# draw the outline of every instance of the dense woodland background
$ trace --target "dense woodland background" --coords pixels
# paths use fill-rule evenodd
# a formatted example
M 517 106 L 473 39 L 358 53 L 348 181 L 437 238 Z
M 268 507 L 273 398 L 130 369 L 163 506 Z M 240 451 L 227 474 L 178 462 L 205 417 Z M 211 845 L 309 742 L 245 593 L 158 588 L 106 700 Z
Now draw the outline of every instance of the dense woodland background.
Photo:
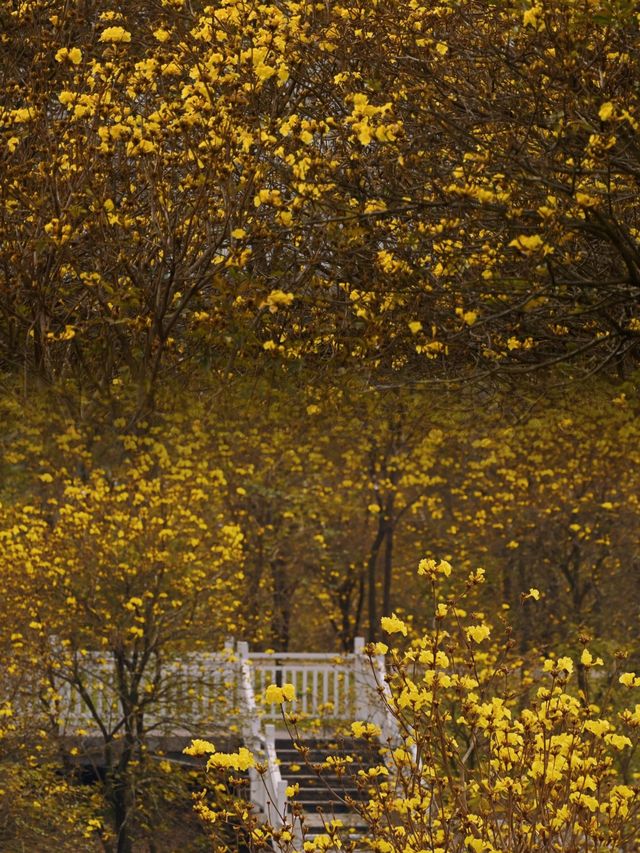
M 0 845 L 5 849 L 91 849 L 118 807 L 135 813 L 135 837 L 153 839 L 163 801 L 189 801 L 160 773 L 163 794 L 120 803 L 122 790 L 141 790 L 144 731 L 132 721 L 141 706 L 134 675 L 181 650 L 219 649 L 230 634 L 263 649 L 348 651 L 357 635 L 379 640 L 379 618 L 395 612 L 421 629 L 430 603 L 415 582 L 415 564 L 424 555 L 448 559 L 462 571 L 482 566 L 488 577 L 477 604 L 491 617 L 509 619 L 520 655 L 575 651 L 586 637 L 595 651 L 635 655 L 640 605 L 638 360 L 640 337 L 638 16 L 629 2 L 418 2 L 411 0 L 321 3 L 224 0 L 218 3 L 34 0 L 0 4 L 0 536 L 2 695 Z M 123 725 L 132 751 L 105 793 L 84 795 L 48 771 L 58 763 L 53 676 L 78 679 L 77 662 L 85 650 L 102 650 L 122 666 Z M 535 610 L 521 599 L 532 586 L 542 591 Z

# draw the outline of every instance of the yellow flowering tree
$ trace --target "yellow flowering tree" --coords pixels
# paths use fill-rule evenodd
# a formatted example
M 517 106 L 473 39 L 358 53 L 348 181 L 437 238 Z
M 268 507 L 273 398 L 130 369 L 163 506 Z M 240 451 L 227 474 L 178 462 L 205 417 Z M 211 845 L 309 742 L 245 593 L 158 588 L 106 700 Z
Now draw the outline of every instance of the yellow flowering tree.
M 637 356 L 637 211 L 633 203 L 638 97 L 632 82 L 638 59 L 635 14 L 625 2 L 538 2 L 512 8 L 478 2 L 420 4 L 411 0 L 332 5 L 324 10 L 293 0 L 276 5 L 253 0 L 212 5 L 147 2 L 78 15 L 38 0 L 2 11 L 1 57 L 5 80 L 0 103 L 0 148 L 5 179 L 0 190 L 2 363 L 46 380 L 78 381 L 103 401 L 111 399 L 114 378 L 133 384 L 138 393 L 128 414 L 135 419 L 152 407 L 164 367 L 180 370 L 185 358 L 227 363 L 247 355 L 279 363 L 344 361 L 382 376 L 493 371 L 504 363 L 524 369 L 562 361 L 631 370 Z
M 79 434 L 72 429 L 65 439 L 68 461 L 84 459 L 85 471 L 80 477 L 63 467 L 39 474 L 41 496 L 2 506 L 0 533 L 7 616 L 1 631 L 10 669 L 20 680 L 17 707 L 40 696 L 42 725 L 56 738 L 58 728 L 82 759 L 83 748 L 93 749 L 105 768 L 106 826 L 112 825 L 117 851 L 130 851 L 140 814 L 147 806 L 140 787 L 149 771 L 147 757 L 149 739 L 178 724 L 188 726 L 200 692 L 216 674 L 203 675 L 201 688 L 196 682 L 181 688 L 185 676 L 175 664 L 187 651 L 219 652 L 227 635 L 237 629 L 237 603 L 242 582 L 242 533 L 225 515 L 219 495 L 225 484 L 221 472 L 197 454 L 197 433 L 190 444 L 184 434 L 177 452 L 152 433 L 142 437 L 123 436 L 124 460 L 107 468 L 94 466 Z M 79 722 L 66 723 L 70 696 L 81 710 Z M 219 710 L 215 697 L 208 713 L 212 725 Z
M 388 741 L 379 764 L 360 773 L 356 782 L 367 795 L 362 801 L 347 800 L 367 826 L 367 847 L 380 853 L 416 853 L 420 851 L 494 853 L 505 850 L 534 851 L 610 850 L 633 851 L 640 836 L 640 793 L 629 773 L 629 763 L 619 758 L 635 750 L 640 726 L 640 704 L 618 711 L 594 704 L 574 683 L 577 658 L 567 655 L 546 658 L 541 666 L 528 673 L 512 654 L 511 631 L 505 624 L 492 625 L 475 609 L 478 591 L 485 579 L 481 569 L 458 581 L 448 562 L 424 559 L 418 570 L 433 602 L 428 627 L 412 638 L 406 623 L 394 614 L 381 622 L 392 648 L 382 644 L 368 646 L 370 655 L 386 653 L 389 666 L 388 685 L 380 684 L 380 703 L 385 703 L 396 732 Z M 281 851 L 294 851 L 299 830 L 296 808 L 283 828 L 258 827 L 247 817 L 246 827 L 257 848 L 270 837 Z M 352 850 L 355 842 L 342 839 L 342 830 L 326 816 L 327 833 L 309 841 L 302 838 L 304 850 L 313 853 L 337 847 Z M 350 727 L 353 736 L 375 742 L 381 735 L 380 727 L 359 720 Z M 624 673 L 616 678 L 619 690 L 633 691 L 640 683 L 635 673 Z M 578 660 L 590 673 L 604 664 L 585 647 Z M 215 821 L 222 815 L 213 810 L 200 813 L 205 820 Z M 295 717 L 283 717 L 295 730 Z M 538 600 L 537 590 L 530 590 L 530 598 Z M 239 810 L 226 810 L 237 818 Z

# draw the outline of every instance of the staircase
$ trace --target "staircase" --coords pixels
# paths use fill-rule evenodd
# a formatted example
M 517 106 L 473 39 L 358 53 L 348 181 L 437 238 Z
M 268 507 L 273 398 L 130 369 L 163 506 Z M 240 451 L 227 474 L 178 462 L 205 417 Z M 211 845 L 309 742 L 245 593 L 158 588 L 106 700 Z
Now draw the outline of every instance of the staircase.
M 275 746 L 281 775 L 288 785 L 297 785 L 298 789 L 288 802 L 297 825 L 301 822 L 304 828 L 304 839 L 311 842 L 320 835 L 326 835 L 328 825 L 333 821 L 339 821 L 341 825 L 338 834 L 342 842 L 342 849 L 367 850 L 365 839 L 367 828 L 357 811 L 357 804 L 368 800 L 366 786 L 357 771 L 364 771 L 383 762 L 378 745 L 351 738 L 318 738 L 295 741 L 288 737 L 276 737 Z M 351 840 L 351 845 L 344 843 Z
M 357 637 L 352 653 L 284 652 L 250 652 L 248 642 L 228 643 L 224 652 L 193 652 L 165 662 L 159 676 L 155 670 L 150 674 L 154 698 L 145 709 L 145 726 L 156 734 L 156 748 L 165 753 L 183 749 L 195 733 L 216 743 L 224 742 L 232 731 L 254 755 L 264 769 L 249 769 L 249 797 L 258 820 L 270 823 L 278 833 L 293 818 L 297 828 L 303 821 L 306 841 L 326 834 L 330 821 L 341 821 L 340 835 L 345 836 L 350 829 L 352 840 L 341 844 L 340 851 L 366 850 L 363 824 L 357 813 L 357 803 L 367 799 L 365 781 L 357 773 L 381 763 L 379 748 L 363 740 L 325 736 L 293 743 L 283 732 L 283 712 L 305 722 L 318 721 L 328 734 L 359 720 L 377 725 L 382 743 L 391 744 L 398 742 L 397 724 L 384 698 L 389 695 L 383 655 L 366 656 L 364 638 Z M 56 672 L 56 690 L 52 709 L 61 731 L 86 753 L 96 743 L 103 744 L 103 736 L 95 724 L 95 710 L 113 734 L 124 726 L 114 660 L 100 652 L 82 650 Z M 285 706 L 265 703 L 268 685 L 292 684 L 296 698 Z M 352 757 L 341 774 L 340 763 L 332 765 L 326 759 L 348 755 Z M 336 846 L 318 841 L 318 850 L 332 851 Z M 300 786 L 295 796 L 289 796 L 290 786 Z

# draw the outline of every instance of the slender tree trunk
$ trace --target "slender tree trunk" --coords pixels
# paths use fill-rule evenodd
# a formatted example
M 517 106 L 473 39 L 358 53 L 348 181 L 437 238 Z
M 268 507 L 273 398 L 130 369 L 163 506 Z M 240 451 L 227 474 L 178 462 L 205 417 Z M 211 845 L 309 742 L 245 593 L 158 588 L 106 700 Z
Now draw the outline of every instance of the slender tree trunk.
M 361 567 L 358 580 L 358 594 L 353 629 L 353 636 L 354 638 L 359 635 L 365 599 L 365 575 L 364 568 Z
M 291 584 L 287 582 L 287 573 L 283 558 L 277 557 L 270 561 L 273 585 L 273 631 L 275 647 L 279 651 L 287 651 L 290 643 L 291 601 L 293 590 Z
M 532 614 L 531 607 L 526 605 L 520 608 L 520 638 L 519 647 L 520 653 L 524 655 L 528 652 L 532 645 L 532 627 L 531 618 Z M 518 586 L 522 592 L 526 592 L 528 588 L 527 568 L 524 560 L 521 558 L 517 560 L 517 566 Z
M 129 765 L 131 757 L 131 748 L 125 743 L 117 760 L 113 753 L 113 743 L 105 745 L 105 762 L 106 766 L 104 791 L 106 800 L 110 808 L 115 835 L 115 853 L 133 853 L 133 842 L 131 830 L 132 784 L 129 772 Z
M 392 611 L 392 597 L 393 561 L 394 533 L 394 526 L 392 518 L 393 506 L 393 497 L 389 506 L 385 528 L 386 532 L 383 567 L 383 593 L 382 616 L 390 616 Z
M 385 536 L 386 528 L 386 523 L 382 513 L 378 517 L 378 530 L 370 551 L 367 567 L 368 595 L 368 614 L 369 618 L 368 633 L 368 642 L 375 642 L 378 635 L 377 594 L 376 588 L 378 555 Z
M 142 720 L 138 710 L 139 701 L 138 692 L 138 675 L 127 671 L 124 654 L 118 650 L 114 654 L 117 684 L 124 721 L 124 728 L 121 751 L 113 769 L 109 786 L 110 802 L 112 808 L 116 833 L 116 853 L 133 853 L 133 837 L 135 786 L 135 779 L 132 774 L 132 760 L 137 757 L 136 751 L 140 746 Z
M 117 853 L 133 853 L 133 840 L 131 836 L 131 783 L 128 770 L 129 758 L 122 757 L 120 764 L 125 764 L 122 770 L 118 769 L 116 778 L 114 780 L 112 790 L 112 802 L 114 813 L 114 818 L 117 834 Z M 126 752 L 129 747 L 125 747 Z
M 340 613 L 340 622 L 336 627 L 343 653 L 352 651 L 353 635 L 351 614 L 354 589 L 355 583 L 350 571 L 350 577 L 341 584 L 338 594 L 338 605 Z

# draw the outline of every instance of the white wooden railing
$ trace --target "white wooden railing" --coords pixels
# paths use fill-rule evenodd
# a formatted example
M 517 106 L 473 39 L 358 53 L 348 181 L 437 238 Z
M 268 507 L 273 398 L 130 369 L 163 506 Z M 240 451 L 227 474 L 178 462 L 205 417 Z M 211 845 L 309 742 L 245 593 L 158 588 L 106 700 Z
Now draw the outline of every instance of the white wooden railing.
M 290 708 L 296 714 L 332 720 L 347 720 L 354 719 L 356 699 L 356 676 L 354 655 L 333 656 L 319 653 L 252 653 L 250 657 L 253 669 L 256 695 L 261 698 L 270 684 L 293 683 L 296 697 Z M 265 719 L 281 722 L 280 705 L 263 705 Z
M 287 708 L 300 716 L 324 720 L 327 724 L 364 719 L 384 724 L 383 704 L 380 700 L 379 684 L 384 685 L 384 660 L 376 660 L 377 680 L 363 651 L 364 641 L 358 637 L 353 653 L 341 655 L 303 652 L 251 653 L 247 643 L 239 642 L 235 649 L 230 645 L 221 653 L 197 652 L 164 662 L 157 673 L 152 666 L 142 679 L 139 691 L 144 700 L 145 727 L 164 733 L 186 731 L 195 725 L 200 732 L 234 724 L 244 732 L 247 709 L 247 682 L 251 682 L 255 707 L 250 713 L 269 723 L 282 724 L 281 706 L 264 704 L 264 695 L 269 684 L 292 683 L 297 697 Z M 96 720 L 92 718 L 91 706 L 107 728 L 116 725 L 122 714 L 113 659 L 103 653 L 86 652 L 77 654 L 74 663 L 59 667 L 56 681 L 60 726 L 67 734 L 73 734 L 75 729 L 92 730 L 96 728 Z
M 237 704 L 238 682 L 231 648 L 222 653 L 192 653 L 163 663 L 158 673 L 153 666 L 144 674 L 138 689 L 143 704 L 145 729 L 161 734 L 186 732 L 194 725 L 210 729 L 233 716 Z M 87 652 L 76 655 L 74 661 L 60 667 L 56 674 L 56 688 L 59 726 L 63 732 L 71 735 L 78 731 L 93 732 L 99 728 L 98 719 L 107 731 L 116 728 L 122 718 L 123 712 L 113 659 L 101 653 Z
M 397 724 L 385 700 L 389 694 L 382 655 L 370 661 L 364 653 L 364 639 L 356 638 L 353 653 L 341 655 L 296 652 L 251 653 L 247 643 L 228 644 L 223 653 L 192 653 L 164 663 L 141 680 L 140 694 L 146 697 L 144 723 L 147 732 L 185 737 L 213 737 L 210 733 L 237 730 L 246 746 L 266 768 L 266 772 L 250 771 L 250 798 L 264 818 L 277 828 L 289 819 L 285 780 L 281 777 L 275 749 L 276 729 L 284 726 L 281 705 L 265 705 L 263 698 L 269 684 L 294 684 L 296 699 L 286 709 L 304 723 L 305 718 L 318 719 L 327 726 L 358 720 L 376 723 L 381 729 L 383 742 L 394 744 L 398 739 Z M 123 713 L 117 687 L 113 660 L 103 654 L 88 652 L 59 667 L 55 692 L 60 727 L 67 734 L 91 735 L 99 731 L 97 717 L 107 731 L 118 729 Z

